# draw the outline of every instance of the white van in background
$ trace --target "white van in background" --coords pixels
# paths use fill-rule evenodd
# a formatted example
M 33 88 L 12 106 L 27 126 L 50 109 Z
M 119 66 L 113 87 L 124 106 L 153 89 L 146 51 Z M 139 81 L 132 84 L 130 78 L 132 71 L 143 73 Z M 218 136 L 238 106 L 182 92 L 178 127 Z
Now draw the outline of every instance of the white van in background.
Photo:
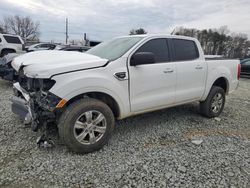
M 19 54 L 24 53 L 24 43 L 21 37 L 16 35 L 5 34 L 1 34 L 0 32 L 0 57 L 2 57 L 10 53 L 15 53 Z

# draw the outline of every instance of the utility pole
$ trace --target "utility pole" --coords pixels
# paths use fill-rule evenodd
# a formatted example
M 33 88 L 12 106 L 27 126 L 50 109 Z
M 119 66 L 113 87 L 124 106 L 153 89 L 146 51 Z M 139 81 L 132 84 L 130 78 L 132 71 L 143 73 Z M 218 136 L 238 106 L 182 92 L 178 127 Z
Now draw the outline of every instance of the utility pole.
M 84 35 L 85 46 L 88 46 L 87 34 L 85 32 Z
M 69 38 L 68 33 L 68 18 L 66 18 L 66 45 L 68 42 L 68 36 Z

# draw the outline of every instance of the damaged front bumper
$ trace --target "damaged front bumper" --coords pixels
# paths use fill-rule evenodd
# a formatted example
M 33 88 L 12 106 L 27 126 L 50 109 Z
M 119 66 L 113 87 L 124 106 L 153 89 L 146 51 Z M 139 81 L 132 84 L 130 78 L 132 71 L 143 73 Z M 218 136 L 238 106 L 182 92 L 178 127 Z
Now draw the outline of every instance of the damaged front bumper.
M 23 99 L 15 96 L 10 100 L 12 101 L 12 105 L 11 108 L 12 112 L 18 115 L 19 115 L 19 116 L 24 122 L 24 124 L 31 124 L 33 119 L 32 115 L 33 114 L 29 112 L 31 111 L 29 106 L 27 105 L 27 101 L 26 101 Z
M 30 103 L 30 98 L 27 92 L 20 87 L 19 83 L 15 83 L 13 84 L 13 88 L 14 94 L 15 96 L 11 98 L 11 102 L 12 102 L 11 108 L 12 112 L 16 114 L 23 120 L 25 124 L 31 124 L 33 120 L 34 119 L 32 113 L 33 115 L 32 110 L 29 103 Z
M 14 83 L 13 85 L 14 95 L 15 95 L 11 100 L 12 104 L 11 106 L 12 112 L 18 115 L 24 122 L 24 124 L 30 124 L 33 131 L 37 131 L 39 127 L 43 126 L 45 124 L 52 122 L 56 122 L 56 115 L 58 115 L 60 111 L 56 109 L 56 105 L 60 102 L 60 98 L 48 92 L 47 93 L 38 91 L 39 92 L 28 92 L 23 88 L 21 87 L 19 83 Z

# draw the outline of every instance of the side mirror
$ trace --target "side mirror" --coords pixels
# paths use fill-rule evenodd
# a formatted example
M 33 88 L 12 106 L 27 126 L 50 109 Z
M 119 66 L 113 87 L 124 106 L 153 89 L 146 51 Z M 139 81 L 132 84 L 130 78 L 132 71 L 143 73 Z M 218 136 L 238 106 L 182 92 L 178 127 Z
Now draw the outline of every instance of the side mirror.
M 137 52 L 139 53 L 135 53 L 131 58 L 130 63 L 131 66 L 135 66 L 145 64 L 154 64 L 155 62 L 155 55 L 151 52 Z

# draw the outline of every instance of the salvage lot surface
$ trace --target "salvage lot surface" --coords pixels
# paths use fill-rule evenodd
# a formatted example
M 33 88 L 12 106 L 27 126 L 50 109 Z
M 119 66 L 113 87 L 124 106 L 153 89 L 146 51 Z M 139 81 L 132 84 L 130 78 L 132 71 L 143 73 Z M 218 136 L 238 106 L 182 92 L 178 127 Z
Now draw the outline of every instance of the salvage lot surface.
M 242 79 L 238 90 L 228 97 L 224 111 L 219 119 L 208 119 L 199 115 L 196 103 L 145 114 L 118 121 L 114 134 L 108 145 L 98 152 L 85 155 L 79 155 L 71 153 L 61 144 L 55 131 L 53 137 L 56 142 L 56 147 L 48 150 L 37 148 L 35 141 L 39 134 L 33 132 L 27 127 L 22 124 L 18 117 L 11 113 L 9 100 L 12 94 L 11 84 L 0 80 L 0 181 L 0 187 L 45 187 L 150 187 L 154 186 L 161 187 L 250 187 L 250 79 Z M 197 145 L 190 141 L 197 140 Z

